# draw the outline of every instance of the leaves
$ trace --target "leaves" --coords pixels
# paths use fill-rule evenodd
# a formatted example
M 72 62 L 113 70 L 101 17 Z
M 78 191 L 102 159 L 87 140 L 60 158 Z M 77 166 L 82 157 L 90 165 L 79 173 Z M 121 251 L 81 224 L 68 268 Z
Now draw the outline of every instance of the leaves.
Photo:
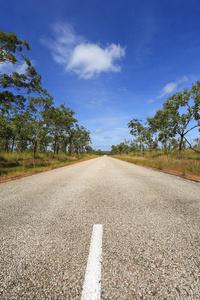
M 12 64 L 14 68 L 17 65 L 24 65 L 24 72 L 21 74 L 13 70 L 12 74 L 4 74 L 0 73 L 0 151 L 11 151 L 15 150 L 19 151 L 32 150 L 35 155 L 38 145 L 41 151 L 49 151 L 51 146 L 55 153 L 58 153 L 62 147 L 66 151 L 67 147 L 78 153 L 84 150 L 90 141 L 89 132 L 83 127 L 77 125 L 77 121 L 74 117 L 75 112 L 71 109 L 62 104 L 58 107 L 53 107 L 53 98 L 41 85 L 41 77 L 36 71 L 31 62 L 23 52 L 31 50 L 27 41 L 19 40 L 13 32 L 6 33 L 0 30 L 0 64 Z

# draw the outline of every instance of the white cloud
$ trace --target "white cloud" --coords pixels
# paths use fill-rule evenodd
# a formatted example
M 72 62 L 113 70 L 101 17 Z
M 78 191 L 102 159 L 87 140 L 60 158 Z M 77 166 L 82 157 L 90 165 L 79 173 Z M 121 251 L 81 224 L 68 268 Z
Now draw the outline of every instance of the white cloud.
M 89 79 L 103 72 L 120 72 L 121 69 L 119 65 L 115 64 L 115 60 L 121 58 L 125 56 L 125 48 L 123 48 L 119 45 L 111 44 L 104 48 L 101 47 L 97 44 L 91 43 L 86 41 L 84 37 L 76 35 L 72 27 L 66 24 L 59 22 L 53 26 L 53 33 L 55 37 L 54 41 L 50 41 L 46 39 L 41 39 L 41 42 L 48 47 L 51 51 L 54 59 L 57 63 L 62 64 L 66 71 L 76 73 L 80 78 Z
M 103 49 L 97 45 L 87 43 L 89 44 L 82 44 L 75 47 L 69 63 L 66 69 L 68 71 L 72 70 L 80 76 L 80 78 L 89 79 L 102 72 L 118 72 L 121 70 L 119 66 L 113 64 L 114 60 L 118 58 L 123 57 L 125 53 L 124 49 L 120 47 L 120 45 L 111 44 L 107 48 Z
M 157 97 L 160 98 L 168 94 L 171 94 L 172 93 L 177 89 L 178 85 L 184 82 L 187 82 L 188 81 L 188 77 L 184 76 L 181 79 L 176 82 L 173 82 L 169 83 L 166 85 L 165 86 L 162 90 L 160 96 Z
M 112 137 L 108 136 L 104 136 L 103 139 L 108 140 L 112 139 Z

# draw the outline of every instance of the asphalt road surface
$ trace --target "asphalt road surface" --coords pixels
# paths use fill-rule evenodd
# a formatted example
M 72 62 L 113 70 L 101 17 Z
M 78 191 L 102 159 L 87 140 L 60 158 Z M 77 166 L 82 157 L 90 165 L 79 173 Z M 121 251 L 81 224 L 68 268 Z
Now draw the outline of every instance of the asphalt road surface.
M 200 183 L 195 182 L 114 159 L 106 156 L 9 182 L 0 184 L 0 299 L 81 299 L 85 280 L 94 225 L 102 235 L 93 247 L 93 255 L 99 255 L 101 269 L 99 282 L 101 290 L 100 295 L 101 299 L 200 299 Z M 92 270 L 96 268 L 94 257 Z M 96 277 L 95 273 L 88 278 Z M 90 299 L 98 299 L 97 295 Z

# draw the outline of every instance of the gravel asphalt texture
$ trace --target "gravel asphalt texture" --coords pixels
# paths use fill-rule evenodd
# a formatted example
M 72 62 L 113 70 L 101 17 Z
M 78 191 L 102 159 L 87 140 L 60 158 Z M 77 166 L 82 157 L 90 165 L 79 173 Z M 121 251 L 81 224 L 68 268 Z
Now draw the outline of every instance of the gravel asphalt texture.
M 101 299 L 200 299 L 200 183 L 188 180 L 104 156 L 76 164 L 1 184 L 0 189 L 0 299 L 81 299 L 82 289 L 85 275 L 93 225 L 98 224 L 103 224 L 101 282 Z

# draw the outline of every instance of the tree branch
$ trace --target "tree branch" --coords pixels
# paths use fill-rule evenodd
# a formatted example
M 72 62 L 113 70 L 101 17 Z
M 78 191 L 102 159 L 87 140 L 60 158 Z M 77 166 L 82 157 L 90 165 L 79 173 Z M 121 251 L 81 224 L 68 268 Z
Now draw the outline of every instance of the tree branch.
M 193 148 L 191 144 L 185 137 L 184 135 L 184 138 L 189 145 L 191 149 L 198 153 L 200 153 L 200 151 L 197 150 Z
M 196 125 L 191 128 L 186 132 L 183 134 L 185 135 L 190 131 L 195 128 L 200 126 L 200 124 L 198 124 Z

